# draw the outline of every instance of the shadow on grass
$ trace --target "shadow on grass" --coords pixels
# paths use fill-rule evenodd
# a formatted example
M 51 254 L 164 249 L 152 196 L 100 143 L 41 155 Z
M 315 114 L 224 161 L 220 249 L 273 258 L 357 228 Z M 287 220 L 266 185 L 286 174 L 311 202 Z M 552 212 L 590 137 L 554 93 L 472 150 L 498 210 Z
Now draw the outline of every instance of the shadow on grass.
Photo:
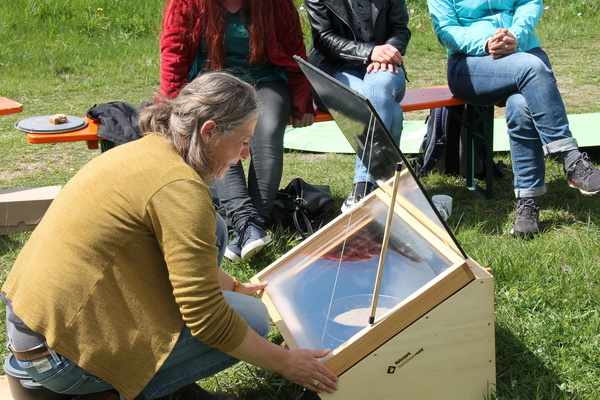
M 550 400 L 569 399 L 573 400 L 579 398 L 564 392 L 560 389 L 560 379 L 549 367 L 528 348 L 507 328 L 497 323 L 496 328 L 496 351 L 497 391 L 495 400 Z

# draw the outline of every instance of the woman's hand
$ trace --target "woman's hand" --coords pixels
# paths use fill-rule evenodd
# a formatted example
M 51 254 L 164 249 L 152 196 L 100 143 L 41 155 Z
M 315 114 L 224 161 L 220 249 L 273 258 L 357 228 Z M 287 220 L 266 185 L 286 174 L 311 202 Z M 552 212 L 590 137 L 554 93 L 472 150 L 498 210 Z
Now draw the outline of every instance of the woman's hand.
M 499 28 L 494 35 L 487 41 L 486 46 L 486 50 L 494 59 L 500 58 L 515 52 L 517 48 L 517 41 L 515 36 L 507 29 L 503 28 Z
M 254 283 L 246 283 L 238 282 L 235 287 L 235 291 L 244 294 L 251 296 L 255 295 L 256 294 L 260 291 L 264 289 L 268 284 L 268 282 Z
M 391 63 L 388 64 L 384 63 L 375 62 L 371 62 L 367 67 L 366 71 L 367 73 L 376 72 L 380 70 L 383 71 L 388 71 L 392 73 L 398 73 L 398 65 Z
M 291 117 L 291 124 L 294 128 L 301 127 L 306 127 L 311 125 L 315 122 L 314 121 L 315 116 L 311 113 L 305 113 L 300 119 Z
M 235 349 L 228 353 L 235 358 L 249 362 L 259 367 L 279 373 L 287 379 L 312 391 L 319 392 L 323 391 L 331 393 L 338 388 L 338 378 L 332 371 L 319 360 L 330 352 L 329 350 L 310 350 L 302 349 L 288 350 L 265 339 L 258 335 L 249 325 L 246 329 L 246 336 L 242 343 Z
M 312 391 L 317 392 L 325 391 L 331 393 L 338 388 L 337 382 L 338 378 L 331 370 L 319 361 L 319 359 L 326 356 L 330 350 L 315 350 L 297 349 L 295 350 L 289 350 L 286 359 L 286 365 L 281 368 L 278 372 L 287 379 Z
M 395 47 L 389 44 L 385 44 L 383 45 L 379 45 L 374 47 L 370 56 L 370 61 L 385 64 L 394 64 L 397 66 L 403 64 L 403 57 L 399 50 Z
M 235 278 L 231 276 L 226 272 L 220 268 L 218 270 L 219 274 L 219 278 L 222 290 L 225 290 L 237 292 L 251 296 L 254 295 L 265 288 L 268 284 L 268 282 L 256 283 L 244 283 L 239 281 Z

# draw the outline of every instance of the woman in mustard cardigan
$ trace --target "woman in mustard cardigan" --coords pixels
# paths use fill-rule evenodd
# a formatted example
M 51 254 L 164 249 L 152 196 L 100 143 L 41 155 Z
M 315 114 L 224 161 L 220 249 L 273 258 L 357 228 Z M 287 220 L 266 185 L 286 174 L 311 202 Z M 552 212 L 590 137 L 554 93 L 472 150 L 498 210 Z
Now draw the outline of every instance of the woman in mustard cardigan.
M 269 330 L 268 314 L 263 304 L 253 296 L 266 284 L 239 283 L 218 267 L 227 243 L 226 226 L 215 211 L 209 186 L 211 178 L 223 176 L 230 165 L 249 155 L 248 147 L 260 109 L 256 93 L 251 86 L 226 73 L 209 73 L 196 78 L 174 99 L 144 108 L 139 119 L 144 137 L 101 154 L 86 165 L 65 185 L 19 255 L 2 289 L 7 308 L 9 345 L 20 366 L 35 381 L 55 392 L 76 395 L 81 399 L 189 399 L 235 398 L 227 395 L 216 397 L 193 383 L 243 360 L 281 374 L 286 378 L 311 390 L 332 392 L 336 387 L 337 377 L 318 360 L 327 354 L 327 350 L 287 350 L 264 339 Z

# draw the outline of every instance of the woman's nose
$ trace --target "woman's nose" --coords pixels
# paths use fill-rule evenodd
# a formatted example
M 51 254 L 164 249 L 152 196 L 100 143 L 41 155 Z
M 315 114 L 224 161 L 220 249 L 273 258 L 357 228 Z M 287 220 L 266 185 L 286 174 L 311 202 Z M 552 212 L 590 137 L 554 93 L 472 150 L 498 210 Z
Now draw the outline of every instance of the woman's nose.
M 240 158 L 243 159 L 247 159 L 250 157 L 250 153 L 249 146 L 245 145 L 242 149 L 241 153 L 240 154 Z

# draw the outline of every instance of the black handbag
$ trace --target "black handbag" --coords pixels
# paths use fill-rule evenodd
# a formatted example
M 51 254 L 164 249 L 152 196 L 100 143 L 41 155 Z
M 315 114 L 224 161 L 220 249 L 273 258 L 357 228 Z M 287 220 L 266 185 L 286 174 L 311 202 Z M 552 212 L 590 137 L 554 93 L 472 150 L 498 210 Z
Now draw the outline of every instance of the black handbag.
M 288 228 L 294 229 L 302 238 L 306 238 L 332 219 L 334 212 L 334 200 L 331 194 L 329 185 L 312 185 L 299 178 L 295 178 L 285 188 L 278 191 L 271 214 L 271 221 Z

